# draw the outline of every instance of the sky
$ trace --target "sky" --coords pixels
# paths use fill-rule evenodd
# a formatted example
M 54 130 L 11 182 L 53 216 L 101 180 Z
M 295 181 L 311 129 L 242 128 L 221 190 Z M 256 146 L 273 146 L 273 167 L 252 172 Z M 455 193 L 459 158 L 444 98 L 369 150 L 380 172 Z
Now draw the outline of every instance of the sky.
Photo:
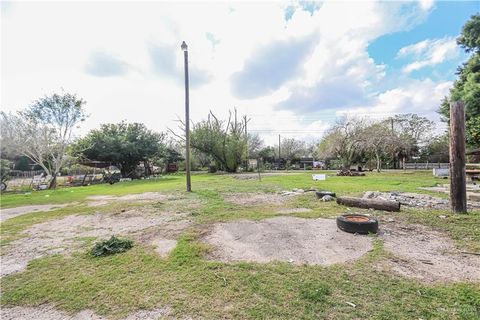
M 46 94 L 64 91 L 74 93 L 85 100 L 89 117 L 76 132 L 81 135 L 102 124 L 123 121 L 145 123 L 148 128 L 158 131 L 178 130 L 178 119 L 184 119 L 184 78 L 182 40 L 188 44 L 190 82 L 190 112 L 193 123 L 205 119 L 210 111 L 224 119 L 233 108 L 250 119 L 248 131 L 259 134 L 269 144 L 274 144 L 279 136 L 317 141 L 339 117 L 346 115 L 376 120 L 400 113 L 417 113 L 438 123 L 438 133 L 445 129 L 436 111 L 452 85 L 457 67 L 469 58 L 454 41 L 469 17 L 480 12 L 480 1 L 428 1 L 386 2 L 367 1 L 201 2 L 120 1 L 1 2 L 1 35 L 0 108 L 5 111 L 20 110 Z

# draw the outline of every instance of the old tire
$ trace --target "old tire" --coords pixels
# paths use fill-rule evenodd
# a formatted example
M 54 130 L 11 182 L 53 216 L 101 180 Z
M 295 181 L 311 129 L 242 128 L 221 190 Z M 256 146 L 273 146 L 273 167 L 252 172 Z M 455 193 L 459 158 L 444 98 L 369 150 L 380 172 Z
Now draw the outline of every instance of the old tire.
M 377 233 L 378 229 L 378 221 L 376 218 L 364 215 L 356 214 L 346 214 L 339 216 L 336 220 L 337 226 L 340 230 L 351 233 L 367 234 L 370 233 Z
M 7 189 L 7 187 L 6 183 L 2 182 L 1 181 L 0 187 L 0 191 L 3 192 Z

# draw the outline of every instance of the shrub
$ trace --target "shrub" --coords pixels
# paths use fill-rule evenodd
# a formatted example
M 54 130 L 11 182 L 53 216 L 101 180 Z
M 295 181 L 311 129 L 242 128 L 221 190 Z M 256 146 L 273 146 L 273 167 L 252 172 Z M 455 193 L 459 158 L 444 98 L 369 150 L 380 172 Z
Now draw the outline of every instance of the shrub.
M 132 248 L 133 246 L 133 241 L 131 240 L 119 238 L 113 236 L 108 240 L 104 240 L 96 243 L 94 247 L 91 251 L 91 255 L 95 257 L 106 256 L 124 252 Z
M 0 159 L 0 168 L 1 182 L 5 182 L 9 179 L 11 170 L 11 162 L 8 160 L 4 159 Z

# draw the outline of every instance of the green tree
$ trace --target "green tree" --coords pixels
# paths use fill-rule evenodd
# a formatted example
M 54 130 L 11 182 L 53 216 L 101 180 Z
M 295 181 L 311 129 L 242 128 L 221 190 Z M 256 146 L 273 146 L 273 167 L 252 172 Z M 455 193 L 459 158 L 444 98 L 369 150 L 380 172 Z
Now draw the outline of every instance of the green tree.
M 394 137 L 390 141 L 391 145 L 389 149 L 391 152 L 393 162 L 396 163 L 398 159 L 403 163 L 402 167 L 405 167 L 405 161 L 418 153 L 420 146 L 425 144 L 431 139 L 432 133 L 435 128 L 435 123 L 424 117 L 419 116 L 415 114 L 399 114 L 401 115 L 396 115 L 388 119 L 383 122 L 385 126 L 390 126 L 390 130 Z
M 445 97 L 441 104 L 439 111 L 445 121 L 449 121 L 450 109 L 450 101 L 457 101 L 461 100 L 465 103 L 466 127 L 466 138 L 467 146 L 471 148 L 480 148 L 480 141 L 478 125 L 480 122 L 480 15 L 478 14 L 473 16 L 464 26 L 461 34 L 456 42 L 468 53 L 472 53 L 468 61 L 458 68 L 457 73 L 459 77 L 455 82 L 450 91 L 450 97 Z
M 153 158 L 158 156 L 164 152 L 164 144 L 165 134 L 161 133 L 157 133 L 147 129 L 145 125 L 141 123 L 130 123 L 123 122 L 116 124 L 105 124 L 101 125 L 100 129 L 95 129 L 89 132 L 85 137 L 78 140 L 72 147 L 72 154 L 84 160 L 92 160 L 109 162 L 120 169 L 123 177 L 137 178 L 136 169 L 140 162 L 148 163 Z
M 42 167 L 46 174 L 52 177 L 49 188 L 54 188 L 56 185 L 56 178 L 62 168 L 66 163 L 68 159 L 66 152 L 68 146 L 72 139 L 72 132 L 79 122 L 84 121 L 86 114 L 83 108 L 85 101 L 76 97 L 76 95 L 65 93 L 46 96 L 36 101 L 29 107 L 15 114 L 0 112 L 1 142 L 2 146 L 9 154 L 26 156 L 36 164 Z
M 273 163 L 275 160 L 276 156 L 276 152 L 277 152 L 275 148 L 271 146 L 269 146 L 262 148 L 258 153 L 258 157 L 262 159 L 264 163 Z
M 429 162 L 434 162 L 449 163 L 449 144 L 448 139 L 449 139 L 447 134 L 442 134 L 444 135 L 434 137 L 422 148 L 420 153 L 422 161 Z
M 219 120 L 211 111 L 207 119 L 193 125 L 191 132 L 191 139 L 190 141 L 191 147 L 210 156 L 215 161 L 218 166 L 228 172 L 236 172 L 238 168 L 245 159 L 247 148 L 247 137 L 245 133 L 245 127 L 246 121 L 245 117 L 240 120 L 237 117 L 237 111 L 229 112 L 229 117 L 227 121 Z
M 8 160 L 4 159 L 0 159 L 0 174 L 1 180 L 0 182 L 4 183 L 4 182 L 8 181 L 9 177 L 10 177 L 11 167 L 12 163 Z

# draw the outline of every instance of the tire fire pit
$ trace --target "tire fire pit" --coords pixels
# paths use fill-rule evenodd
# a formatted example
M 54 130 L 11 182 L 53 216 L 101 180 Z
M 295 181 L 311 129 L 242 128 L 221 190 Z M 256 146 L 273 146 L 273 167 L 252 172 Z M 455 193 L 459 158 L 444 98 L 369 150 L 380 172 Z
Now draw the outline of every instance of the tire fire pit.
M 377 233 L 378 229 L 378 220 L 375 218 L 370 216 L 358 214 L 346 214 L 339 216 L 336 220 L 337 226 L 340 230 L 351 233 L 367 234 L 370 233 Z

